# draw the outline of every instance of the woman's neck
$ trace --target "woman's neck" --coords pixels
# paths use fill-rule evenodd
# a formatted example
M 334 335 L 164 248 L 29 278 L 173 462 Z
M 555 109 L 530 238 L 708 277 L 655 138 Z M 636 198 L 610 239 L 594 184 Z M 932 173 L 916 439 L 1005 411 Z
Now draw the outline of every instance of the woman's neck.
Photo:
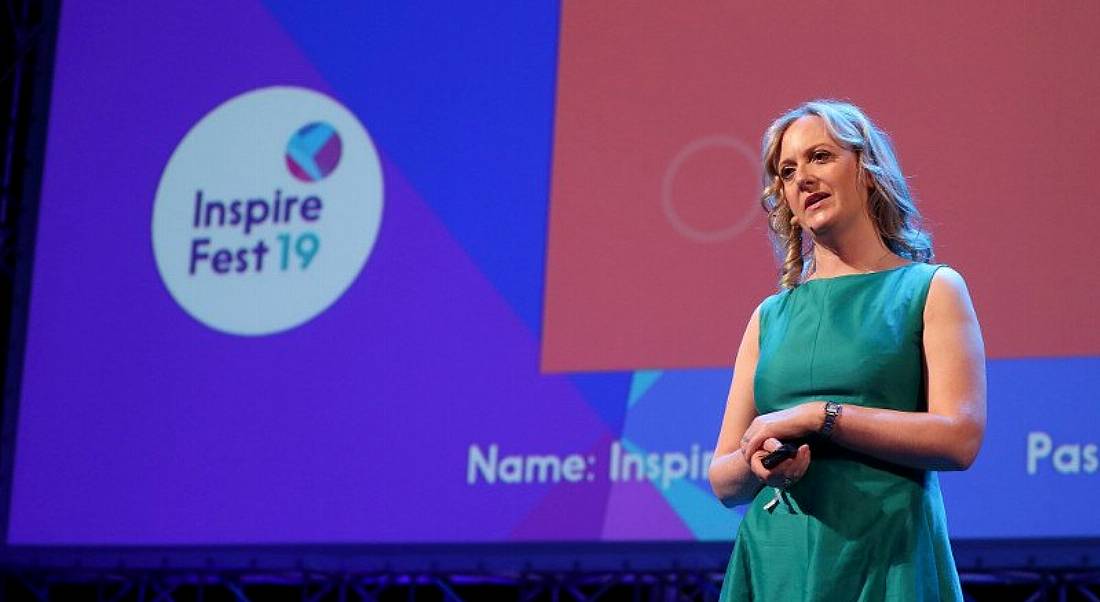
M 823 236 L 815 237 L 814 248 L 814 269 L 813 276 L 823 278 L 843 275 L 875 272 L 903 265 L 909 262 L 891 252 L 882 240 L 870 220 L 868 218 L 843 236 Z

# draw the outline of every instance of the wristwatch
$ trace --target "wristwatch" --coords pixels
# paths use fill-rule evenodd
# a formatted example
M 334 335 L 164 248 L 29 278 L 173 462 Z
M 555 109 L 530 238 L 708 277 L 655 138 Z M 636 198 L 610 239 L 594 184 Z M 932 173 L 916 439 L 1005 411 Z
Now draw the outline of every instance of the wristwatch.
M 824 409 L 824 421 L 819 433 L 823 437 L 827 439 L 831 437 L 832 431 L 834 430 L 836 422 L 842 412 L 842 405 L 831 401 L 826 401 Z

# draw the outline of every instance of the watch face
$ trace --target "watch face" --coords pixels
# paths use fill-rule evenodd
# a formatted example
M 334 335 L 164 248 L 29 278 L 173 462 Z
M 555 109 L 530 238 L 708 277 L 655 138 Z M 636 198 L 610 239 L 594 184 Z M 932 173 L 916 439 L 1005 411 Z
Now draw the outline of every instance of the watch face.
M 826 403 L 825 408 L 825 417 L 824 422 L 820 430 L 820 434 L 826 437 L 830 436 L 835 424 L 837 416 L 839 416 L 841 409 L 840 404 L 831 401 Z

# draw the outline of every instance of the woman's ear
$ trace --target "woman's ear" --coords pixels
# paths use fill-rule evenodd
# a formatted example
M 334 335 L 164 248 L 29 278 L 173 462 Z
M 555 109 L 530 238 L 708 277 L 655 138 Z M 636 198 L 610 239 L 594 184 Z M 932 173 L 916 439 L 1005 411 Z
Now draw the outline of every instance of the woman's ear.
M 864 165 L 860 161 L 858 171 L 857 180 L 859 184 L 866 186 L 869 192 L 874 191 L 876 187 L 876 185 L 873 177 L 871 177 L 863 166 Z

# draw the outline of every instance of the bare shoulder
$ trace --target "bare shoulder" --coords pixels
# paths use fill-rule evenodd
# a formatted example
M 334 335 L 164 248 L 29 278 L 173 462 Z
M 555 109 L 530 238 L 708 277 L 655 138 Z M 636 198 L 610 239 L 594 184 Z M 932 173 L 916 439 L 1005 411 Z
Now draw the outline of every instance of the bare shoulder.
M 760 331 L 760 315 L 762 303 L 756 306 L 751 315 L 745 329 L 742 340 L 741 349 L 745 349 L 747 345 L 751 349 L 756 349 Z
M 925 310 L 958 304 L 970 305 L 970 293 L 962 274 L 958 273 L 954 268 L 944 265 L 932 276 L 932 283 L 928 288 L 928 298 Z
M 758 324 L 760 316 L 761 311 L 763 306 L 766 301 L 766 299 L 758 303 L 751 314 L 749 320 L 749 324 Z
M 961 274 L 951 267 L 942 266 L 934 273 L 929 289 L 924 312 L 926 317 L 941 315 L 975 314 L 967 285 Z

